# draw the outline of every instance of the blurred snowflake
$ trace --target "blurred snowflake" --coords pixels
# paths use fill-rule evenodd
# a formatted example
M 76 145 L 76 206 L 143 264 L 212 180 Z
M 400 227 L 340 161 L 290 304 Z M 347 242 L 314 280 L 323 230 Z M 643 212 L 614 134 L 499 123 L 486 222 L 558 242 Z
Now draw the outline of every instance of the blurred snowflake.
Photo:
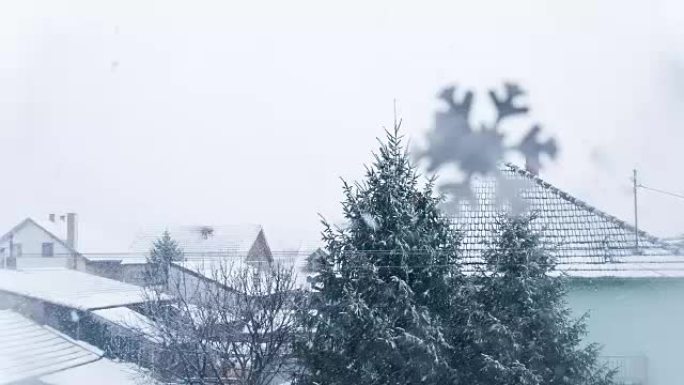
M 492 125 L 482 124 L 479 130 L 473 128 L 470 121 L 470 113 L 474 97 L 473 91 L 467 91 L 461 100 L 455 99 L 456 87 L 447 87 L 439 94 L 439 98 L 446 102 L 448 110 L 436 112 L 434 128 L 427 134 L 427 149 L 420 154 L 420 158 L 427 159 L 427 170 L 432 173 L 445 166 L 454 165 L 463 173 L 463 181 L 441 184 L 440 189 L 454 196 L 455 200 L 472 198 L 471 183 L 473 175 L 496 175 L 507 154 L 511 152 L 518 152 L 524 156 L 527 170 L 535 174 L 539 172 L 541 165 L 540 159 L 543 154 L 554 159 L 557 152 L 557 146 L 553 137 L 543 142 L 538 139 L 541 129 L 539 125 L 533 125 L 516 145 L 510 146 L 505 145 L 505 134 L 500 128 L 503 121 L 516 116 L 525 115 L 529 112 L 529 107 L 519 104 L 519 99 L 525 93 L 517 84 L 505 83 L 503 96 L 492 90 L 488 92 L 496 111 L 496 119 Z

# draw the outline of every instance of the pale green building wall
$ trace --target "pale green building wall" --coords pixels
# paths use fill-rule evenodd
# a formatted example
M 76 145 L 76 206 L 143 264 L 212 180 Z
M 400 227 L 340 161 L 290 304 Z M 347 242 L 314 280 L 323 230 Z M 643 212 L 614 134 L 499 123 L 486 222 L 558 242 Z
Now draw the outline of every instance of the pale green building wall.
M 571 279 L 567 299 L 570 306 L 576 315 L 589 311 L 587 340 L 597 342 L 603 345 L 602 355 L 608 356 L 627 357 L 628 366 L 641 365 L 634 362 L 646 362 L 646 385 L 684 385 L 684 278 L 627 279 L 599 278 L 590 280 L 584 279 Z M 641 373 L 641 368 L 631 368 Z

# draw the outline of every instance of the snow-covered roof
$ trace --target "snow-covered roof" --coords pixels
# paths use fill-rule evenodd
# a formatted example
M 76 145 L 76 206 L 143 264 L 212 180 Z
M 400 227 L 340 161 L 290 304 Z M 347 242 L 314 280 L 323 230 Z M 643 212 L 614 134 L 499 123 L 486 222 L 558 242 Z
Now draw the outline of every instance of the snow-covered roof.
M 67 236 L 67 225 L 65 220 L 61 219 L 56 219 L 55 221 L 45 220 L 37 220 L 32 218 L 32 220 L 45 229 L 57 237 L 66 242 Z
M 128 330 L 135 334 L 143 335 L 144 336 L 152 341 L 158 341 L 158 335 L 151 320 L 145 316 L 131 309 L 122 306 L 118 307 L 95 310 L 90 313 L 106 321 Z
M 10 310 L 0 310 L 0 384 L 8 384 L 46 375 L 93 362 L 99 360 L 102 353 L 76 341 L 48 327 L 39 325 L 32 321 Z
M 225 225 L 221 226 L 202 225 L 198 226 L 184 226 L 150 227 L 140 230 L 137 234 L 131 246 L 131 251 L 149 252 L 155 242 L 165 231 L 169 232 L 172 239 L 177 242 L 184 252 L 187 258 L 198 257 L 205 257 L 219 254 L 246 255 L 253 246 L 262 230 L 261 225 Z
M 532 223 L 533 229 L 540 234 L 541 245 L 558 258 L 558 269 L 572 275 L 585 276 L 591 275 L 602 276 L 634 276 L 649 275 L 648 271 L 665 263 L 662 259 L 668 259 L 667 263 L 676 265 L 684 262 L 667 243 L 643 231 L 639 231 L 639 247 L 636 247 L 636 230 L 633 226 L 590 205 L 555 187 L 538 177 L 509 163 L 496 176 L 474 177 L 471 183 L 472 198 L 459 201 L 453 220 L 454 226 L 463 232 L 462 251 L 466 262 L 477 263 L 496 226 L 497 219 L 502 213 L 511 211 L 534 213 L 537 217 Z M 638 256 L 640 261 L 634 262 L 633 256 Z M 633 271 L 645 271 L 638 274 Z M 661 256 L 659 263 L 657 256 Z
M 98 361 L 41 377 L 40 380 L 40 385 L 90 385 L 94 384 L 101 385 L 147 385 L 160 384 L 134 364 L 102 358 Z
M 586 263 L 582 262 L 558 264 L 557 270 L 573 278 L 603 278 L 607 277 L 620 278 L 684 278 L 684 256 L 674 255 L 653 255 L 649 256 L 639 255 L 623 256 L 612 262 L 600 263 Z
M 140 287 L 109 279 L 65 268 L 46 268 L 44 269 L 10 270 L 0 270 L 0 291 L 3 291 L 44 301 L 77 309 L 87 310 L 107 308 L 141 303 L 145 301 L 144 294 Z
M 144 264 L 148 262 L 148 253 L 136 252 L 132 252 L 130 253 L 90 253 L 82 254 L 83 257 L 89 261 L 96 262 L 117 262 L 123 265 L 134 264 Z

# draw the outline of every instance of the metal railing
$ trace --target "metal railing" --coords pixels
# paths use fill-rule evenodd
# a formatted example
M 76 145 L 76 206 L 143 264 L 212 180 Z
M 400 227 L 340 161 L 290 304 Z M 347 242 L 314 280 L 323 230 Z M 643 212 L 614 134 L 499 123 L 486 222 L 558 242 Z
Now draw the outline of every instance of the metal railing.
M 648 380 L 648 360 L 646 356 L 602 356 L 600 359 L 610 367 L 617 370 L 615 377 L 616 384 L 625 385 L 649 385 Z

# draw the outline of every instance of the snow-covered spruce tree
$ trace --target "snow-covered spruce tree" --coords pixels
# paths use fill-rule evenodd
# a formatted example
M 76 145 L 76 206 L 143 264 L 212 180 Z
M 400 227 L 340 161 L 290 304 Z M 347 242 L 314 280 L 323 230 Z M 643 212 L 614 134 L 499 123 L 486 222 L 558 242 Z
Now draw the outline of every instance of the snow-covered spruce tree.
M 148 259 L 148 267 L 145 273 L 147 285 L 167 285 L 168 281 L 170 265 L 173 261 L 181 261 L 184 257 L 183 252 L 176 241 L 172 239 L 171 235 L 168 231 L 164 231 L 164 233 L 154 242 L 153 247 L 150 251 L 150 255 Z
M 487 385 L 612 385 L 613 372 L 597 362 L 599 348 L 596 344 L 582 345 L 582 339 L 586 334 L 585 317 L 573 318 L 564 300 L 565 290 L 564 278 L 555 271 L 555 258 L 540 247 L 538 235 L 531 230 L 530 225 L 535 216 L 501 217 L 491 245 L 484 253 L 485 265 L 475 277 L 477 289 L 475 293 L 478 308 L 471 311 L 471 322 L 479 327 L 471 328 L 478 370 L 470 384 Z
M 304 336 L 296 342 L 297 353 L 305 371 L 299 383 L 310 384 L 447 384 L 456 382 L 458 374 L 451 366 L 449 354 L 451 347 L 444 332 L 445 316 L 452 312 L 456 285 L 462 278 L 457 266 L 458 234 L 454 232 L 438 210 L 440 198 L 434 195 L 432 180 L 421 188 L 416 170 L 410 162 L 396 126 L 381 145 L 374 162 L 367 170 L 363 183 L 352 185 L 344 183 L 343 213 L 346 223 L 342 228 L 334 228 L 324 220 L 323 238 L 326 244 L 326 253 L 321 253 L 315 265 L 316 275 L 313 282 L 310 311 L 304 314 Z

